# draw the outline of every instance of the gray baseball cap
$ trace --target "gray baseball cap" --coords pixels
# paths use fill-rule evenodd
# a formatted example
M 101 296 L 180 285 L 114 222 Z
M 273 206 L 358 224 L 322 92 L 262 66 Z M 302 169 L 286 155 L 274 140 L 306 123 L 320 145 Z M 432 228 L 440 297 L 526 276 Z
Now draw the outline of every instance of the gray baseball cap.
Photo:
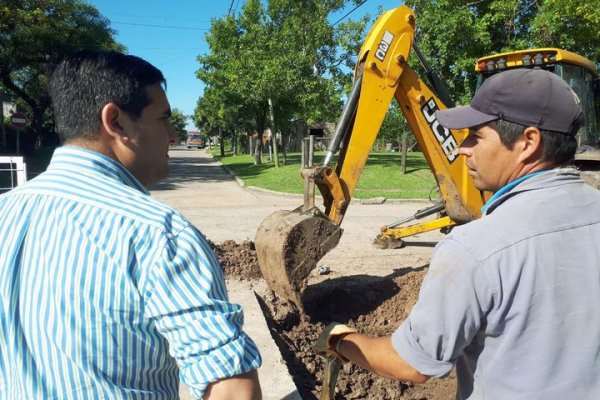
M 500 119 L 526 126 L 532 126 L 540 129 L 554 131 L 566 134 L 575 134 L 583 120 L 582 108 L 579 99 L 575 93 L 563 79 L 553 73 L 539 69 L 515 69 L 502 72 L 492 76 L 485 81 L 473 97 L 470 105 L 456 107 L 436 112 L 437 119 L 441 125 L 449 129 L 457 129 L 470 128 Z

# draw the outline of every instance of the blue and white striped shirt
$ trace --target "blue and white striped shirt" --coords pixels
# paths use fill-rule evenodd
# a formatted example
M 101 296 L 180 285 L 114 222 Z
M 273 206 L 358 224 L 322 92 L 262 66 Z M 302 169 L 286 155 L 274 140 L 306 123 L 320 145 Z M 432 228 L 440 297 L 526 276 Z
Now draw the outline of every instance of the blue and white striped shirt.
M 243 312 L 240 306 L 229 302 L 220 265 L 202 234 L 179 213 L 151 198 L 145 188 L 120 164 L 100 154 L 77 147 L 64 146 L 56 150 L 47 171 L 29 182 L 0 197 L 0 399 L 172 399 L 178 396 L 178 373 L 199 399 L 210 382 L 250 371 L 260 366 L 261 358 L 254 342 L 242 331 Z

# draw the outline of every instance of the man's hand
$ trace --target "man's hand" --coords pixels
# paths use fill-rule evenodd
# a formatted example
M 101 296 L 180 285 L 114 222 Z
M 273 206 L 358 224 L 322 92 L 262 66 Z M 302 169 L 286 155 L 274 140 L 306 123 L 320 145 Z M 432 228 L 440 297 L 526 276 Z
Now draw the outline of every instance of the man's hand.
M 349 361 L 339 353 L 337 348 L 340 340 L 346 335 L 350 333 L 357 333 L 356 329 L 352 328 L 340 323 L 332 322 L 321 333 L 314 346 L 315 351 L 323 356 L 332 355 L 344 362 Z

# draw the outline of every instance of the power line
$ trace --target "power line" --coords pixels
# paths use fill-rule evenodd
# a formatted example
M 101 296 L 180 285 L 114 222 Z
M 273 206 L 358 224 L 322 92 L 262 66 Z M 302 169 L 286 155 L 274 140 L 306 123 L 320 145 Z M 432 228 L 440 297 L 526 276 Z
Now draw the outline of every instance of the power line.
M 234 10 L 234 14 L 237 10 L 239 5 L 239 1 L 241 0 L 236 0 L 235 3 Z
M 148 15 L 138 14 L 124 13 L 116 11 L 106 11 L 105 14 L 107 17 L 118 16 L 114 18 L 123 17 L 133 17 L 138 20 L 141 19 L 152 20 L 156 20 L 166 22 L 165 17 L 161 16 Z M 169 20 L 178 23 L 183 21 L 190 22 L 194 22 L 196 23 L 200 20 L 197 18 L 185 18 L 169 16 Z M 208 19 L 203 22 L 210 22 L 210 20 Z
M 111 24 L 118 24 L 125 25 L 140 26 L 157 28 L 170 29 L 192 30 L 207 31 L 210 29 L 204 28 L 191 27 L 181 26 L 161 25 L 149 24 L 134 23 L 115 21 L 111 21 Z
M 331 25 L 334 26 L 340 22 L 348 16 L 365 3 L 366 3 L 367 0 L 363 0 L 363 1 L 346 14 L 339 19 L 334 23 Z
M 231 0 L 231 2 L 229 8 L 227 16 L 228 14 L 228 16 L 231 15 L 232 7 L 233 9 L 234 0 Z

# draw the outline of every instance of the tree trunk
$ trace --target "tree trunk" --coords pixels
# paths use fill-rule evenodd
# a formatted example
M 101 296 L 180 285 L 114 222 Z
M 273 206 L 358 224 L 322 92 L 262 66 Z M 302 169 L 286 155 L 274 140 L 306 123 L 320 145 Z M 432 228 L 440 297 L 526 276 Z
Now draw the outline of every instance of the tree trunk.
M 269 162 L 272 162 L 273 160 L 273 144 L 272 137 L 271 137 L 266 144 L 268 153 L 268 158 Z
M 285 143 L 285 139 L 283 133 L 281 133 L 281 146 L 283 157 L 283 165 L 287 165 L 287 155 Z
M 275 161 L 275 168 L 279 168 L 279 162 L 277 145 L 277 130 L 275 125 L 275 121 L 272 101 L 270 97 L 268 100 L 269 107 L 269 111 L 271 126 L 271 140 L 270 140 L 273 151 L 273 157 Z
M 262 149 L 262 139 L 259 135 L 255 140 L 254 155 L 254 165 L 261 165 L 262 163 L 261 159 Z
M 407 140 L 406 135 L 402 135 L 401 140 L 400 138 L 401 148 L 401 172 L 403 175 L 406 174 L 406 169 L 407 149 Z
M 223 157 L 225 156 L 223 130 L 220 126 L 219 128 L 219 135 L 220 153 L 221 157 Z
M 238 137 L 237 132 L 234 128 L 233 130 L 232 135 L 232 151 L 234 155 L 238 155 Z

